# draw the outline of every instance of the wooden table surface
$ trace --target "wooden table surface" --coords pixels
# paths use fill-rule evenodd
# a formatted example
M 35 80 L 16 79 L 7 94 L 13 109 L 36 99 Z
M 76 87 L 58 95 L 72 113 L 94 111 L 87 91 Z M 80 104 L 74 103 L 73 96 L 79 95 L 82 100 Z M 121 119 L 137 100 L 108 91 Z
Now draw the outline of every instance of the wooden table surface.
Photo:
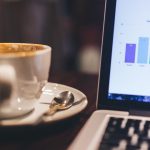
M 77 115 L 69 119 L 57 122 L 50 125 L 38 125 L 34 127 L 28 127 L 6 128 L 0 128 L 0 150 L 66 150 L 68 146 L 69 146 L 91 114 L 96 108 L 96 99 L 97 87 L 98 75 L 91 75 L 79 73 L 64 73 L 66 74 L 62 74 L 56 75 L 54 74 L 50 76 L 49 81 L 63 84 L 76 88 L 81 91 L 87 96 L 88 100 L 88 105 L 85 110 L 80 113 Z

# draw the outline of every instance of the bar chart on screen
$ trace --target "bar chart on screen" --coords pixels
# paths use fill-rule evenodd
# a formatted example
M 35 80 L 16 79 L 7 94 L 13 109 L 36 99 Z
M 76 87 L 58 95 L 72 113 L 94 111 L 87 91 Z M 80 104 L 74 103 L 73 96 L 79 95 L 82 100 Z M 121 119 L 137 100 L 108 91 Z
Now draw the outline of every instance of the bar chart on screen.
M 119 7 L 116 9 L 116 13 L 118 14 L 115 19 L 115 28 L 113 46 L 113 50 L 115 50 L 115 51 L 112 56 L 112 59 L 115 58 L 119 64 L 123 63 L 129 66 L 136 64 L 137 65 L 150 65 L 150 13 L 149 9 L 150 1 L 148 0 L 144 0 L 146 4 L 147 7 L 141 3 L 144 3 L 140 0 L 131 0 L 130 5 L 124 0 L 123 1 L 124 5 L 122 6 L 128 5 L 128 9 L 127 9 L 123 7 Z M 118 1 L 118 6 L 121 1 Z M 133 11 L 133 7 L 131 6 L 134 6 L 134 11 Z M 132 13 L 129 14 L 129 12 L 133 12 Z M 133 4 L 137 3 L 137 5 Z
M 150 64 L 149 55 L 149 38 L 147 37 L 139 37 L 138 42 L 138 44 L 132 43 L 126 43 L 125 56 L 125 63 L 133 63 L 146 64 Z M 136 57 L 136 52 L 137 54 L 137 60 Z

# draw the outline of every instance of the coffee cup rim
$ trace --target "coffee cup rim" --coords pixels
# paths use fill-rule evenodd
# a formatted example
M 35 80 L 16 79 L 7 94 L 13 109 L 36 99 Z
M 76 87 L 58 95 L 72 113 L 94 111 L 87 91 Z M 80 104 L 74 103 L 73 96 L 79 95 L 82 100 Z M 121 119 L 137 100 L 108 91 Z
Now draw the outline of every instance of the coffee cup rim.
M 43 44 L 29 43 L 15 43 L 11 42 L 13 43 L 0 43 L 0 45 L 14 45 L 12 44 L 17 45 L 26 45 L 24 46 L 29 45 L 31 45 L 41 47 L 41 50 L 40 48 L 36 51 L 28 52 L 28 54 L 25 52 L 13 54 L 13 52 L 11 53 L 2 53 L 1 52 L 0 57 L 29 57 L 43 54 L 49 52 L 51 52 L 52 48 L 48 45 Z

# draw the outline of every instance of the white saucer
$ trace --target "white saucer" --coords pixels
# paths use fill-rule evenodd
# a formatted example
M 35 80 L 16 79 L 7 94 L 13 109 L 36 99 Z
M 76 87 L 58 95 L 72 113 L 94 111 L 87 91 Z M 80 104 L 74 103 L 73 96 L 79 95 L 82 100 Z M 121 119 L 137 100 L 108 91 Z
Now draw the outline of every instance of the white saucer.
M 86 96 L 80 91 L 76 89 L 65 85 L 54 83 L 47 83 L 45 87 L 43 88 L 43 92 L 40 98 L 36 104 L 34 110 L 28 115 L 20 118 L 8 120 L 4 120 L 0 121 L 0 127 L 3 126 L 13 126 L 30 125 L 35 125 L 44 123 L 50 123 L 61 120 L 66 119 L 77 114 L 86 108 L 86 107 L 88 103 Z M 46 112 L 49 108 L 49 105 L 43 103 L 50 103 L 53 98 L 62 91 L 70 91 L 74 94 L 75 100 L 76 101 L 80 101 L 78 100 L 84 99 L 82 102 L 76 105 L 75 105 L 68 109 L 67 110 L 59 111 L 52 116 L 46 117 L 42 117 L 42 114 Z

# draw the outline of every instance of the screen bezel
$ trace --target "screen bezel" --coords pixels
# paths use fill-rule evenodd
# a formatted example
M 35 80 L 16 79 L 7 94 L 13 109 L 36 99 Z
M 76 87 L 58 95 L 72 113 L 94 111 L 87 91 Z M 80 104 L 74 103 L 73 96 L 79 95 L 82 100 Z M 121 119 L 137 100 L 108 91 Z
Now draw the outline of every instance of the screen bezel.
M 104 20 L 103 31 L 103 35 L 102 40 L 103 38 L 101 49 L 100 69 L 100 73 L 98 87 L 97 107 L 99 109 L 103 109 L 118 110 L 122 111 L 137 110 L 146 110 L 150 109 L 150 103 L 146 102 L 140 102 L 125 100 L 120 101 L 118 100 L 109 100 L 108 97 L 108 89 L 110 72 L 110 68 L 112 49 L 113 40 L 114 26 L 115 17 L 116 5 L 116 1 L 118 0 L 106 0 L 105 7 Z

